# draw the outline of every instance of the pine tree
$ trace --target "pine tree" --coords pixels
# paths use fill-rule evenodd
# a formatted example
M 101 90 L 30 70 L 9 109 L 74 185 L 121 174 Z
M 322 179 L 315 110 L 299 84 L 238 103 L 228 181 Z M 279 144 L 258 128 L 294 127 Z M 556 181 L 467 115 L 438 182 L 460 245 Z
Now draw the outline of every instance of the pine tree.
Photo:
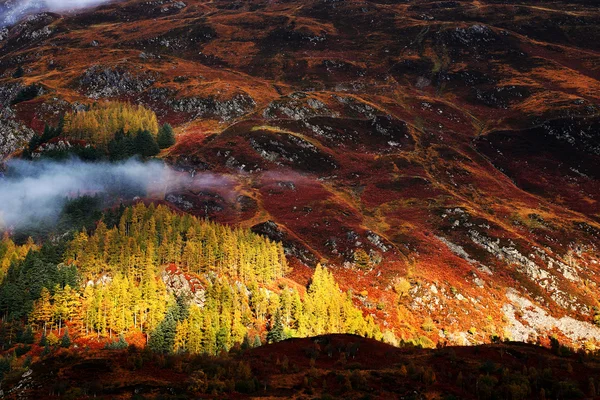
M 354 252 L 354 260 L 356 265 L 361 269 L 365 269 L 369 267 L 371 263 L 371 259 L 368 253 L 363 249 L 359 249 Z
M 27 344 L 33 344 L 34 342 L 34 336 L 33 331 L 30 325 L 27 325 L 23 333 L 21 338 L 21 342 Z
M 149 131 L 145 130 L 139 130 L 136 135 L 134 141 L 136 152 L 138 154 L 145 158 L 151 157 L 159 154 L 160 150 L 155 138 Z
M 248 336 L 248 332 L 262 332 L 268 327 L 267 342 L 276 342 L 290 335 L 304 336 L 338 332 L 352 333 L 378 338 L 382 335 L 372 316 L 365 318 L 361 310 L 354 306 L 352 294 L 342 292 L 329 270 L 318 265 L 303 300 L 296 289 L 273 290 L 273 281 L 287 272 L 287 266 L 281 245 L 241 228 L 234 229 L 190 216 L 174 213 L 164 206 L 147 206 L 142 202 L 114 213 L 119 217 L 104 218 L 108 223 L 99 222 L 93 233 L 79 232 L 69 243 L 63 255 L 49 251 L 43 260 L 30 251 L 36 246 L 32 242 L 21 248 L 5 238 L 0 243 L 0 260 L 25 258 L 20 269 L 8 273 L 4 280 L 9 283 L 15 279 L 12 275 L 22 275 L 29 286 L 29 292 L 12 284 L 13 293 L 2 292 L 3 309 L 15 310 L 28 300 L 24 293 L 35 293 L 29 322 L 39 327 L 55 322 L 60 332 L 65 324 L 87 334 L 94 332 L 99 336 L 120 335 L 135 328 L 146 335 L 149 347 L 160 352 L 186 351 L 192 353 L 217 354 L 239 343 L 244 347 L 261 344 L 259 336 Z M 204 307 L 187 306 L 184 299 L 169 295 L 160 273 L 164 265 L 172 262 L 185 271 L 207 273 Z M 92 283 L 79 288 L 77 272 Z M 47 282 L 45 275 L 56 277 Z M 65 264 L 57 267 L 62 260 Z
M 71 339 L 69 335 L 68 329 L 65 329 L 65 331 L 61 339 L 61 341 L 60 343 L 62 348 L 67 348 L 71 346 Z
M 125 160 L 131 157 L 135 154 L 135 147 L 132 139 L 130 134 L 127 134 L 121 129 L 115 133 L 113 138 L 108 142 L 108 151 L 110 160 L 113 161 Z
M 117 102 L 106 102 L 93 105 L 86 110 L 71 114 L 66 114 L 63 132 L 67 137 L 89 141 L 105 150 L 117 132 L 129 134 L 142 130 L 149 131 L 152 136 L 157 135 L 159 128 L 157 119 L 154 112 L 139 105 L 132 105 L 127 103 Z
M 275 315 L 272 324 L 271 330 L 267 333 L 267 343 L 273 343 L 281 341 L 285 339 L 284 330 L 280 311 L 278 310 Z
M 246 333 L 244 337 L 241 345 L 241 349 L 243 350 L 247 350 L 251 348 L 252 347 L 250 341 L 250 339 L 247 333 Z
M 64 321 L 68 318 L 70 311 L 68 307 L 68 303 L 65 288 L 62 288 L 57 284 L 54 289 L 53 301 L 54 307 L 54 317 L 58 320 L 59 328 L 58 334 L 61 334 L 62 325 Z
M 173 129 L 171 125 L 166 122 L 160 129 L 157 136 L 157 142 L 160 149 L 165 149 L 170 147 L 174 145 L 176 141 Z
M 45 287 L 43 287 L 40 293 L 40 298 L 34 302 L 34 305 L 32 313 L 30 317 L 33 322 L 39 325 L 43 325 L 44 331 L 44 335 L 47 331 L 47 323 L 50 322 L 52 317 L 54 313 L 54 309 L 51 300 L 51 296 L 49 290 Z
M 176 333 L 174 339 L 174 346 L 173 351 L 177 353 L 178 352 L 184 352 L 188 350 L 188 345 L 190 337 L 189 323 L 187 319 L 181 322 L 177 322 Z
M 189 326 L 188 349 L 191 353 L 196 354 L 203 352 L 203 322 L 204 318 L 202 312 L 203 312 L 201 308 L 195 305 L 191 305 L 189 312 L 188 321 Z

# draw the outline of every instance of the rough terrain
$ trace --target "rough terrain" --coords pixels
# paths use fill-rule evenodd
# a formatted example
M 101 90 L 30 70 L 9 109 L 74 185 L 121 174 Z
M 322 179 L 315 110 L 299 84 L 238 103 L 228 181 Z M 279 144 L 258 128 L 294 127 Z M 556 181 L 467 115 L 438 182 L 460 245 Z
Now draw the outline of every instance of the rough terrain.
M 343 288 L 353 288 L 356 303 L 378 318 L 383 328 L 406 340 L 423 334 L 435 342 L 462 344 L 488 342 L 492 336 L 543 342 L 552 334 L 579 347 L 600 334 L 591 322 L 599 298 L 600 194 L 600 14 L 594 0 L 534 1 L 521 2 L 486 0 L 442 1 L 259 1 L 153 1 L 129 0 L 66 16 L 50 13 L 36 14 L 0 32 L 0 153 L 7 157 L 47 123 L 55 123 L 60 114 L 106 98 L 144 103 L 177 128 L 178 144 L 162 156 L 177 168 L 196 175 L 225 176 L 227 184 L 206 183 L 200 191 L 173 189 L 164 199 L 182 210 L 230 224 L 240 224 L 284 242 L 295 267 L 291 277 L 303 285 L 317 261 L 330 266 Z M 355 252 L 361 248 L 371 257 L 367 266 L 356 263 Z M 427 317 L 432 319 L 434 329 L 421 328 Z

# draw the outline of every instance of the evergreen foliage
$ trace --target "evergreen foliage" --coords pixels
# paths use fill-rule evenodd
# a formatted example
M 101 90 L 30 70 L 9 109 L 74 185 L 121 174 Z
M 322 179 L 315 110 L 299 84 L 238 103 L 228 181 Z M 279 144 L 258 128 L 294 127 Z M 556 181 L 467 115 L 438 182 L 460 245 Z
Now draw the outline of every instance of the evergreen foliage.
M 12 262 L 6 272 L 4 279 L 0 285 L 0 314 L 7 320 L 22 320 L 31 312 L 34 302 L 44 294 L 44 290 L 54 292 L 58 286 L 62 291 L 65 286 L 78 287 L 78 278 L 76 266 L 66 266 L 60 263 L 61 252 L 60 245 L 47 244 L 37 251 L 33 244 L 25 244 L 30 250 L 22 261 Z
M 127 159 L 135 155 L 136 151 L 133 137 L 131 135 L 127 134 L 121 129 L 116 132 L 114 136 L 108 144 L 108 148 L 109 158 L 112 161 L 118 161 Z
M 68 330 L 65 330 L 65 332 L 61 339 L 61 347 L 65 348 L 69 348 L 71 345 L 71 339 Z
M 164 206 L 145 206 L 142 202 L 125 210 L 117 226 L 109 229 L 103 221 L 99 223 L 94 234 L 89 236 L 86 232 L 80 232 L 69 244 L 65 261 L 69 264 L 76 264 L 80 272 L 88 279 L 107 273 L 112 272 L 139 278 L 145 270 L 154 271 L 161 265 L 173 263 L 181 266 L 185 271 L 198 274 L 212 271 L 223 275 L 240 278 L 245 281 L 256 280 L 263 283 L 269 282 L 284 275 L 288 268 L 282 245 L 244 229 L 236 229 L 199 219 L 193 216 L 176 214 Z
M 160 127 L 157 137 L 157 142 L 160 149 L 165 149 L 170 147 L 174 145 L 176 141 L 173 129 L 171 125 L 166 123 Z
M 146 158 L 157 155 L 160 151 L 155 138 L 149 131 L 143 130 L 138 131 L 135 135 L 130 134 L 120 130 L 118 130 L 110 141 L 107 148 L 110 161 L 118 161 L 127 159 L 137 155 Z
M 159 154 L 160 150 L 155 138 L 149 131 L 145 130 L 139 130 L 136 135 L 134 141 L 134 146 L 137 154 L 145 158 L 151 157 Z
M 124 336 L 124 335 L 120 334 L 119 337 L 118 341 L 110 342 L 105 345 L 105 349 L 116 350 L 122 350 L 128 348 L 129 345 Z
M 274 317 L 274 321 L 272 325 L 271 329 L 267 335 L 267 343 L 273 343 L 281 341 L 285 339 L 284 328 L 281 318 L 281 313 L 278 309 Z
M 16 79 L 20 78 L 24 76 L 24 70 L 20 64 L 14 72 L 13 71 L 12 77 Z
M 44 131 L 40 139 L 40 143 L 45 143 L 54 138 L 58 137 L 62 133 L 62 129 L 60 123 L 58 127 L 52 127 L 47 124 L 46 123 L 44 130 Z
M 319 265 L 316 269 L 306 297 L 304 303 L 303 317 L 299 325 L 300 336 L 314 336 L 329 333 L 351 333 L 380 339 L 382 335 L 373 320 L 372 316 L 364 318 L 360 310 L 354 307 L 350 294 L 341 292 L 330 271 Z
M 22 102 L 29 101 L 35 98 L 40 94 L 41 88 L 36 85 L 30 85 L 20 90 L 10 104 L 15 105 Z
M 35 340 L 34 341 L 34 336 L 33 331 L 30 325 L 27 325 L 25 329 L 21 335 L 20 340 L 21 343 L 28 344 L 33 344 Z

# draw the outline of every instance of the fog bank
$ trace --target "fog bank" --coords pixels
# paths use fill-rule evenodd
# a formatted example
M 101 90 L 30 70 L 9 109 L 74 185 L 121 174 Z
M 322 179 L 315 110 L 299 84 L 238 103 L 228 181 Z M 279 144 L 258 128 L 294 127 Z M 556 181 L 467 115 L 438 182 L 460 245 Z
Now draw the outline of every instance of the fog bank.
M 39 161 L 9 160 L 6 165 L 6 172 L 0 176 L 0 230 L 34 227 L 43 222 L 51 222 L 57 219 L 68 199 L 86 195 L 102 195 L 114 201 L 121 200 L 126 201 L 153 191 L 162 191 L 169 182 L 177 181 L 179 177 L 177 173 L 159 161 L 145 162 L 130 160 L 119 163 L 100 162 L 96 163 L 88 163 L 78 160 L 60 161 Z
M 114 0 L 6 0 L 0 2 L 0 27 L 15 24 L 25 16 L 29 14 L 47 11 L 58 12 L 72 11 L 89 7 L 97 6 L 101 4 L 110 2 Z

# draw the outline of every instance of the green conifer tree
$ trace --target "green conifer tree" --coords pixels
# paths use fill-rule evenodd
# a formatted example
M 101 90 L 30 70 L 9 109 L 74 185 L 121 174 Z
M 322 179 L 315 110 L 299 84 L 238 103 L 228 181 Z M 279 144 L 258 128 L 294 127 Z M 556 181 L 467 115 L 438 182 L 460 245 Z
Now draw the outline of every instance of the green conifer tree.
M 171 125 L 166 122 L 159 130 L 157 137 L 157 142 L 160 149 L 168 148 L 174 145 L 176 141 L 173 129 Z
M 149 131 L 145 130 L 141 130 L 137 132 L 135 137 L 134 142 L 136 153 L 145 158 L 151 157 L 157 155 L 160 151 L 159 147 L 154 136 Z
M 69 348 L 71 345 L 71 339 L 69 334 L 68 329 L 65 329 L 64 333 L 61 339 L 61 347 L 65 348 Z
M 267 343 L 273 343 L 281 341 L 285 339 L 284 328 L 280 311 L 278 310 L 275 315 L 272 324 L 271 330 L 267 333 Z

